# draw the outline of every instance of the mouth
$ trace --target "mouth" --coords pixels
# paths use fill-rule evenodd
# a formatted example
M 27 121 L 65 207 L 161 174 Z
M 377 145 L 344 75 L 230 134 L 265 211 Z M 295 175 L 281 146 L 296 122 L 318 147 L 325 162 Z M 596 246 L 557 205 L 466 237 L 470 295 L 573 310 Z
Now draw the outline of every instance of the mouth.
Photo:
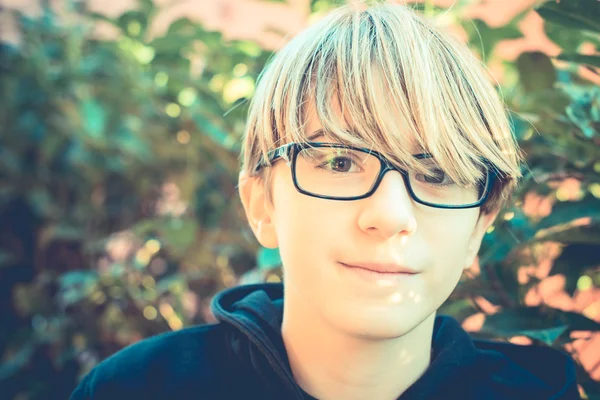
M 394 276 L 411 275 L 415 275 L 419 273 L 419 271 L 403 266 L 395 264 L 373 263 L 356 263 L 348 264 L 340 262 L 341 265 L 347 268 L 361 270 L 374 274 L 381 276 Z

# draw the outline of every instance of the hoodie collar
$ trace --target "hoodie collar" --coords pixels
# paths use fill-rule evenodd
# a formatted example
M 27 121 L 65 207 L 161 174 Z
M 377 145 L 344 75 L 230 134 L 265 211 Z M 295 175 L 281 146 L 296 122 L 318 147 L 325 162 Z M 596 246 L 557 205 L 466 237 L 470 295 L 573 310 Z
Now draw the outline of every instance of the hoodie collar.
M 239 338 L 235 350 L 238 357 L 245 355 L 252 359 L 253 368 L 267 380 L 274 370 L 287 392 L 287 399 L 292 392 L 295 399 L 313 399 L 295 383 L 281 333 L 284 287 L 282 283 L 263 283 L 234 287 L 218 293 L 212 300 L 211 305 L 213 313 L 218 320 L 232 326 L 247 339 L 240 344 Z M 444 382 L 452 381 L 456 385 L 458 379 L 465 376 L 464 368 L 470 368 L 474 361 L 476 350 L 470 337 L 452 317 L 438 316 L 435 321 L 432 342 L 432 361 L 425 374 L 412 385 L 399 399 L 428 398 L 437 392 Z M 256 351 L 262 355 L 266 363 L 259 363 Z

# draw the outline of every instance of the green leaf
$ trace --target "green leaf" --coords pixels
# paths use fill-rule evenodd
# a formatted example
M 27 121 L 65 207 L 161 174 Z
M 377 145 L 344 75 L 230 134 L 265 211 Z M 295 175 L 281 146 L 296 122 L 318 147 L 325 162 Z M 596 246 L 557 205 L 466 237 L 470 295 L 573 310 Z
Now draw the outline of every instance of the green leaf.
M 561 53 L 557 58 L 558 60 L 574 62 L 574 63 L 585 64 L 600 68 L 600 56 L 594 55 L 589 55 L 569 53 Z
M 56 134 L 52 135 L 48 135 L 43 141 L 43 144 L 40 149 L 40 151 L 45 161 L 50 162 L 64 155 L 62 152 L 65 147 L 66 139 L 61 135 Z
M 7 360 L 3 360 L 0 364 L 0 382 L 4 381 L 14 375 L 18 373 L 18 371 L 25 367 L 31 358 L 34 351 L 34 347 L 32 343 L 28 343 L 11 357 Z
M 556 327 L 547 329 L 539 330 L 523 330 L 519 332 L 519 335 L 527 336 L 527 337 L 543 342 L 549 346 L 553 346 L 554 342 L 569 328 L 565 325 L 561 325 Z
M 198 227 L 198 225 L 196 221 L 192 219 L 172 219 L 171 221 L 160 228 L 159 230 L 161 237 L 167 248 L 177 255 L 182 255 L 194 242 L 196 238 Z
M 103 139 L 106 123 L 106 113 L 102 106 L 97 101 L 90 99 L 83 102 L 81 106 L 81 110 L 83 123 L 86 130 L 89 135 L 96 140 Z
M 565 110 L 565 112 L 570 122 L 577 126 L 585 138 L 590 139 L 600 134 L 600 88 L 594 87 L 582 89 L 580 88 L 574 88 L 567 90 L 568 94 L 572 97 L 572 101 Z M 589 146 L 593 149 L 598 149 L 598 146 Z
M 534 227 L 539 230 L 559 226 L 557 225 L 566 224 L 580 218 L 590 217 L 593 221 L 600 221 L 600 200 L 590 195 L 589 195 L 580 201 L 572 201 L 556 203 L 553 207 L 552 213 L 547 217 L 539 221 L 539 223 Z
M 505 309 L 491 315 L 487 315 L 483 326 L 481 330 L 482 333 L 487 333 L 503 337 L 509 337 L 521 335 L 523 331 L 541 331 L 556 328 L 563 325 L 557 321 L 547 317 L 541 311 L 539 307 L 521 307 L 523 308 Z
M 181 287 L 185 287 L 187 285 L 187 281 L 185 276 L 181 274 L 174 274 L 169 276 L 168 276 L 159 280 L 156 285 L 156 290 L 158 294 L 162 294 L 167 292 L 177 286 Z
M 541 52 L 527 52 L 521 54 L 517 59 L 516 64 L 519 74 L 521 84 L 525 92 L 528 93 L 540 92 L 548 89 L 552 89 L 556 80 L 556 72 L 551 60 L 547 55 Z
M 0 166 L 5 174 L 9 174 L 15 176 L 19 175 L 23 169 L 23 160 L 18 153 L 18 152 L 6 147 L 2 146 L 0 149 Z
M 147 22 L 147 16 L 142 12 L 136 10 L 132 10 L 126 12 L 118 17 L 117 22 L 118 26 L 131 37 L 143 37 L 146 33 L 148 23 Z M 131 30 L 132 26 L 136 26 L 134 31 Z
M 192 117 L 194 121 L 202 133 L 206 135 L 221 146 L 226 149 L 238 152 L 241 145 L 233 139 L 228 133 L 217 126 L 212 122 L 208 119 L 203 116 L 196 113 Z
M 26 194 L 27 198 L 29 204 L 35 212 L 37 216 L 43 217 L 47 217 L 52 216 L 56 213 L 58 208 L 55 203 L 55 199 L 51 196 L 48 190 L 41 188 L 30 189 Z
M 259 45 L 254 42 L 250 41 L 236 41 L 234 45 L 235 45 L 237 49 L 245 54 L 246 56 L 254 58 L 258 57 L 261 53 L 263 51 Z
M 511 130 L 515 138 L 519 141 L 523 140 L 526 136 L 530 134 L 534 128 L 532 124 L 520 115 L 513 111 L 509 111 L 509 121 L 511 125 Z
M 98 279 L 97 273 L 94 271 L 74 271 L 68 272 L 60 276 L 59 281 L 63 288 L 68 288 L 73 286 L 90 285 L 96 283 Z
M 122 126 L 112 138 L 113 144 L 119 150 L 135 157 L 140 160 L 147 161 L 152 157 L 152 152 L 147 142 L 143 140 L 136 133 L 124 126 Z
M 491 315 L 487 315 L 483 326 L 480 332 L 483 334 L 508 338 L 515 336 L 525 335 L 532 338 L 546 342 L 554 343 L 559 336 L 566 331 L 591 331 L 595 332 L 600 330 L 600 324 L 582 315 L 577 313 L 539 307 L 519 307 L 521 308 L 505 309 Z
M 579 48 L 581 44 L 587 40 L 586 36 L 578 29 L 567 29 L 563 26 L 549 21 L 544 22 L 544 29 L 549 39 L 558 45 L 562 49 L 572 49 L 574 50 Z M 594 34 L 590 33 L 590 37 Z
M 148 15 L 150 16 L 157 12 L 157 8 L 154 4 L 154 0 L 138 0 L 139 9 L 144 15 Z
M 169 27 L 167 32 L 166 37 L 176 33 L 181 33 L 183 30 L 183 33 L 197 33 L 197 25 L 188 18 L 183 17 L 174 21 Z
M 257 257 L 257 261 L 259 269 L 263 270 L 267 270 L 279 267 L 282 262 L 280 256 L 279 250 L 277 248 L 275 249 L 261 247 L 258 251 Z
M 586 244 L 600 246 L 600 223 L 590 225 L 564 229 L 565 230 L 556 230 L 558 229 L 543 231 L 539 232 L 534 241 L 539 242 L 547 241 L 558 242 L 565 244 Z
M 547 21 L 553 22 L 569 28 L 588 30 L 596 32 L 600 32 L 600 3 L 596 0 L 574 0 L 557 2 L 553 0 L 545 3 L 535 9 L 538 14 Z
M 59 296 L 63 304 L 66 305 L 74 304 L 84 299 L 92 292 L 98 281 L 98 274 L 94 271 L 71 271 L 59 277 L 60 291 Z
M 53 242 L 57 241 L 78 242 L 82 241 L 83 237 L 81 229 L 66 223 L 57 223 L 46 226 L 41 232 L 39 239 L 39 247 L 44 248 Z
M 155 51 L 157 56 L 178 57 L 179 59 L 182 49 L 183 49 L 192 44 L 195 38 L 191 36 L 186 36 L 179 34 L 169 34 L 169 35 L 157 38 L 151 41 L 149 44 Z
M 590 331 L 595 332 L 600 331 L 600 323 L 588 318 L 585 316 L 578 313 L 572 312 L 558 311 L 558 319 L 563 323 L 567 324 L 570 331 Z

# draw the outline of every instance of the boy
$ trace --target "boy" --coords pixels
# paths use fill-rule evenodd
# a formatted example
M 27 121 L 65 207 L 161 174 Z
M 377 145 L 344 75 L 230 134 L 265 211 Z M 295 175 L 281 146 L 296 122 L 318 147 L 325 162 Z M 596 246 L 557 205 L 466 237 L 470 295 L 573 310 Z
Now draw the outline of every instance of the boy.
M 502 105 L 479 63 L 465 47 L 443 35 L 402 5 L 383 4 L 368 8 L 342 7 L 292 40 L 274 59 L 261 78 L 249 112 L 239 184 L 240 195 L 251 228 L 262 246 L 280 249 L 284 272 L 284 284 L 261 284 L 236 287 L 217 294 L 212 305 L 218 324 L 194 327 L 148 339 L 121 351 L 96 367 L 75 390 L 71 399 L 341 399 L 579 399 L 573 364 L 569 357 L 552 349 L 472 340 L 453 318 L 435 315 L 477 255 L 483 236 L 518 181 L 520 157 Z

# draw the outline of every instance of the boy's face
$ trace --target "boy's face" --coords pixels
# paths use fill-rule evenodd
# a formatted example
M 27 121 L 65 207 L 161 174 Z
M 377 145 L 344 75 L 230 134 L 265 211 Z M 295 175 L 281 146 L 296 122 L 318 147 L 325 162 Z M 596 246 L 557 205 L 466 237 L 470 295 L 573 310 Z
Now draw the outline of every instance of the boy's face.
M 272 205 L 266 204 L 264 191 L 258 179 L 240 178 L 240 193 L 250 223 L 259 241 L 265 247 L 279 247 L 283 263 L 286 294 L 310 310 L 306 315 L 317 314 L 333 327 L 350 335 L 381 339 L 401 336 L 413 329 L 438 309 L 455 288 L 464 269 L 472 264 L 486 230 L 496 215 L 481 214 L 479 208 L 458 210 L 438 209 L 420 205 L 411 200 L 401 175 L 395 171 L 387 173 L 376 192 L 370 197 L 354 201 L 338 201 L 315 198 L 299 193 L 293 183 L 290 168 L 285 161 L 278 161 L 272 167 Z M 418 273 L 385 277 L 366 277 L 347 266 L 367 263 L 384 264 L 395 269 L 408 268 Z M 320 128 L 320 122 L 309 112 L 306 128 L 307 137 Z M 331 141 L 321 137 L 314 141 Z

